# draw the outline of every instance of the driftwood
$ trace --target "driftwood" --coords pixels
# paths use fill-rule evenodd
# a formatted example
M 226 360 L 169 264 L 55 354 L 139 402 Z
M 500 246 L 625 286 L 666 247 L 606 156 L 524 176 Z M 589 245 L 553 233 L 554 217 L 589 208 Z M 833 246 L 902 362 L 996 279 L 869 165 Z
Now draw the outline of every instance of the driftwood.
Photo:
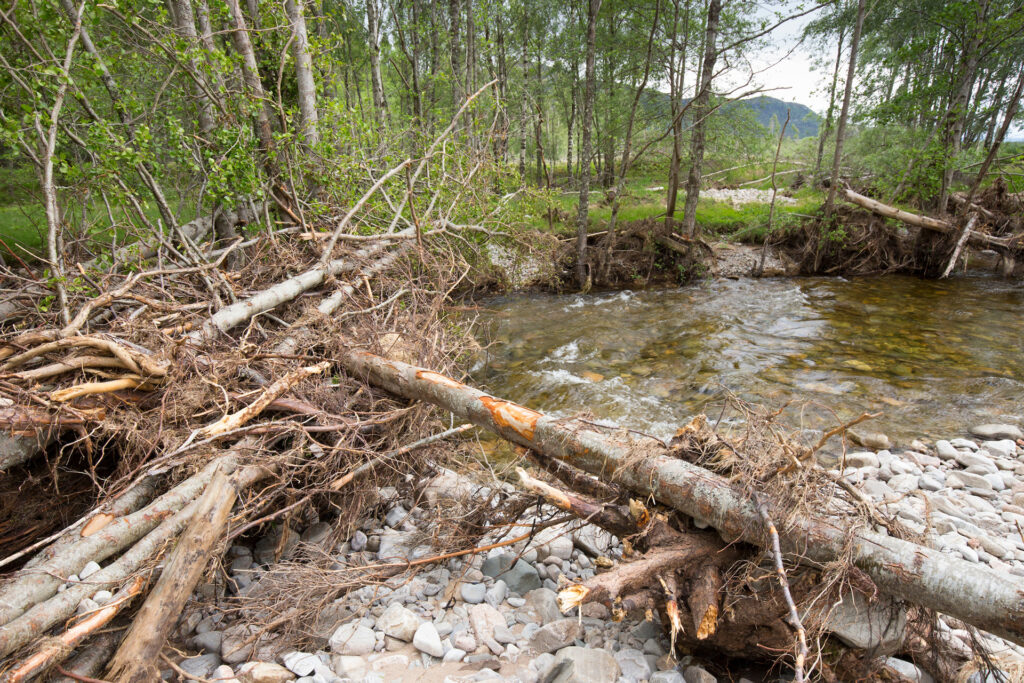
M 406 398 L 430 402 L 514 442 L 619 483 L 635 491 L 654 496 L 658 501 L 717 529 L 725 539 L 744 541 L 762 546 L 771 542 L 760 513 L 744 492 L 719 475 L 671 456 L 666 448 L 658 442 L 596 432 L 583 422 L 552 418 L 531 409 L 489 395 L 438 373 L 356 349 L 342 352 L 339 359 L 351 375 Z M 957 618 L 1019 644 L 1024 643 L 1024 581 L 945 555 L 938 551 L 866 529 L 849 530 L 838 520 L 798 515 L 780 534 L 781 550 L 804 562 L 825 564 L 846 556 L 887 594 Z M 788 518 L 785 510 L 772 510 L 769 504 L 767 512 L 777 519 Z
M 109 603 L 88 615 L 55 639 L 45 643 L 41 649 L 3 676 L 4 683 L 19 683 L 29 680 L 57 662 L 84 640 L 104 627 L 138 595 L 145 583 L 142 577 L 137 577 L 115 595 Z
M 155 557 L 184 530 L 199 507 L 199 499 L 194 499 L 177 512 L 167 517 L 116 560 L 89 577 L 88 581 L 70 585 L 62 592 L 54 594 L 49 599 L 35 598 L 27 610 L 21 592 L 11 593 L 7 585 L 0 600 L 6 600 L 10 597 L 19 599 L 21 615 L 0 627 L 0 658 L 27 644 L 40 634 L 71 616 L 83 599 L 102 589 L 115 589 Z M 232 478 L 238 490 L 248 487 L 273 473 L 267 467 L 249 466 L 239 469 Z M 228 470 L 234 467 L 233 456 L 222 456 L 218 466 Z M 31 571 L 31 576 L 40 576 L 40 571 Z
M 205 340 L 213 338 L 218 332 L 223 333 L 261 313 L 272 309 L 299 296 L 304 292 L 323 284 L 326 279 L 356 269 L 360 260 L 374 255 L 387 248 L 387 242 L 376 241 L 359 250 L 353 257 L 332 260 L 272 286 L 246 299 L 220 309 L 204 323 L 202 327 L 188 335 L 187 340 L 191 345 L 200 344 Z M 396 234 L 414 234 L 414 230 L 410 228 Z
M 84 536 L 80 531 L 72 530 L 69 535 L 78 537 L 46 553 L 46 559 L 17 573 L 0 588 L 0 643 L 3 642 L 5 626 L 33 605 L 54 595 L 64 579 L 76 573 L 90 561 L 100 562 L 141 539 L 163 521 L 177 513 L 190 501 L 196 498 L 209 482 L 216 466 L 210 465 L 140 510 L 110 522 L 99 530 L 90 529 L 91 534 Z
M 953 224 L 946 221 L 908 212 L 888 205 L 855 192 L 847 188 L 843 190 L 845 199 L 868 210 L 883 216 L 895 219 L 913 226 L 945 234 L 956 234 L 960 230 Z M 995 237 L 972 229 L 967 231 L 967 244 L 978 248 L 1005 251 L 1011 247 L 1011 239 L 1002 237 Z
M 108 667 L 108 679 L 128 682 L 154 680 L 159 675 L 154 665 L 167 636 L 205 569 L 214 547 L 224 534 L 237 493 L 227 475 L 218 469 L 207 486 L 193 519 L 172 552 L 157 583 L 134 618 L 129 630 Z

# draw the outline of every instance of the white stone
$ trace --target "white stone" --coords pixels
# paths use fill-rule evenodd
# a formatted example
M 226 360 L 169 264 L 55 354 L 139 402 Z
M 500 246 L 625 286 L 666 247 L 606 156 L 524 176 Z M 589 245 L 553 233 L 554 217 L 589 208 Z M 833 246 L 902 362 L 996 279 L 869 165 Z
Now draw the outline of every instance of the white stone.
M 392 604 L 376 619 L 376 628 L 387 635 L 405 642 L 410 642 L 420 625 L 421 620 L 416 614 L 397 602 Z
M 949 441 L 943 440 L 938 440 L 935 445 L 936 451 L 939 457 L 945 460 L 954 460 L 958 454 L 957 450 Z
M 417 629 L 412 639 L 413 644 L 418 650 L 434 657 L 443 657 L 445 653 L 438 633 L 435 626 L 430 622 L 423 622 Z
M 314 654 L 295 651 L 282 654 L 281 659 L 284 666 L 290 671 L 299 676 L 307 676 L 312 674 L 318 667 L 321 663 L 318 657 Z
M 443 662 L 459 662 L 465 657 L 467 653 L 463 650 L 458 648 L 453 648 L 443 655 Z
M 1002 440 L 986 442 L 985 449 L 995 456 L 1010 458 L 1015 457 L 1016 453 L 1016 445 L 1014 441 L 1007 439 Z
M 883 664 L 893 669 L 909 683 L 935 683 L 931 675 L 917 667 L 913 663 L 893 657 L 889 657 L 884 660 Z
M 97 572 L 101 569 L 100 565 L 93 561 L 89 561 L 78 574 L 79 580 L 84 580 L 91 576 Z
M 338 654 L 355 656 L 373 653 L 376 642 L 376 637 L 371 629 L 353 622 L 349 622 L 337 628 L 329 639 L 329 645 L 332 651 Z

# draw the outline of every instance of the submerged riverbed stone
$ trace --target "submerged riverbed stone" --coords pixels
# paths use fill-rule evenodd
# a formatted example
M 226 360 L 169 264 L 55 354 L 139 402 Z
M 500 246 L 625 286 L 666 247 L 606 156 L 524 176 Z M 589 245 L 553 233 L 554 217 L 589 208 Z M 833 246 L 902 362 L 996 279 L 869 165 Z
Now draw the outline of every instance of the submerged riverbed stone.
M 1024 439 L 1024 432 L 1018 427 L 1013 425 L 992 423 L 975 426 L 970 429 L 970 433 L 979 438 L 986 440 L 993 440 L 1012 439 L 1010 440 Z

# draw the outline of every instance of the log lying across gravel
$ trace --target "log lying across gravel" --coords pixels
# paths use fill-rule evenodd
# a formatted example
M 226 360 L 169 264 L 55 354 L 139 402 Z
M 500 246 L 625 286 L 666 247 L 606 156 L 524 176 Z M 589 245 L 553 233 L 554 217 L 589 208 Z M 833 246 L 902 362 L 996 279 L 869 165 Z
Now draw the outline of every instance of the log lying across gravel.
M 358 350 L 348 350 L 339 359 L 351 375 L 405 398 L 429 402 L 511 441 L 647 495 L 652 495 L 660 502 L 713 527 L 726 539 L 764 545 L 769 537 L 762 516 L 744 492 L 716 474 L 671 456 L 665 446 L 651 439 L 636 439 L 599 433 L 581 421 L 556 419 L 506 400 L 496 398 L 439 373 Z M 943 554 L 935 550 L 865 529 L 852 530 L 841 527 L 841 521 L 806 516 L 795 519 L 781 531 L 782 550 L 803 563 L 823 564 L 847 557 L 886 594 L 954 617 L 1019 644 L 1024 644 L 1024 581 Z M 785 510 L 773 510 L 769 502 L 769 512 L 777 519 L 787 518 Z
M 892 218 L 913 226 L 945 234 L 956 234 L 961 232 L 960 228 L 947 221 L 912 213 L 883 203 L 855 192 L 847 188 L 843 192 L 844 198 L 854 204 L 885 217 Z M 970 228 L 966 233 L 968 245 L 983 249 L 994 249 L 998 251 L 1006 251 L 1012 247 L 1012 237 L 996 237 Z

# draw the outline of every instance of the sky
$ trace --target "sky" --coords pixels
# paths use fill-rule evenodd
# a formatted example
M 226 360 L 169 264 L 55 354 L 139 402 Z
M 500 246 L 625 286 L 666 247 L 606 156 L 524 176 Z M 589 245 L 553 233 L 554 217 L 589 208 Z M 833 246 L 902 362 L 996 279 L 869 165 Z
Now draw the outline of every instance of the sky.
M 831 69 L 835 55 L 833 46 L 825 57 L 823 64 L 814 64 L 824 47 L 813 43 L 800 44 L 800 38 L 805 26 L 823 10 L 787 22 L 772 32 L 768 45 L 751 55 L 751 63 L 757 73 L 753 83 L 772 90 L 766 94 L 781 100 L 800 103 L 823 115 L 828 107 L 828 89 L 831 77 Z M 796 3 L 788 3 L 794 7 L 788 11 L 795 11 Z

